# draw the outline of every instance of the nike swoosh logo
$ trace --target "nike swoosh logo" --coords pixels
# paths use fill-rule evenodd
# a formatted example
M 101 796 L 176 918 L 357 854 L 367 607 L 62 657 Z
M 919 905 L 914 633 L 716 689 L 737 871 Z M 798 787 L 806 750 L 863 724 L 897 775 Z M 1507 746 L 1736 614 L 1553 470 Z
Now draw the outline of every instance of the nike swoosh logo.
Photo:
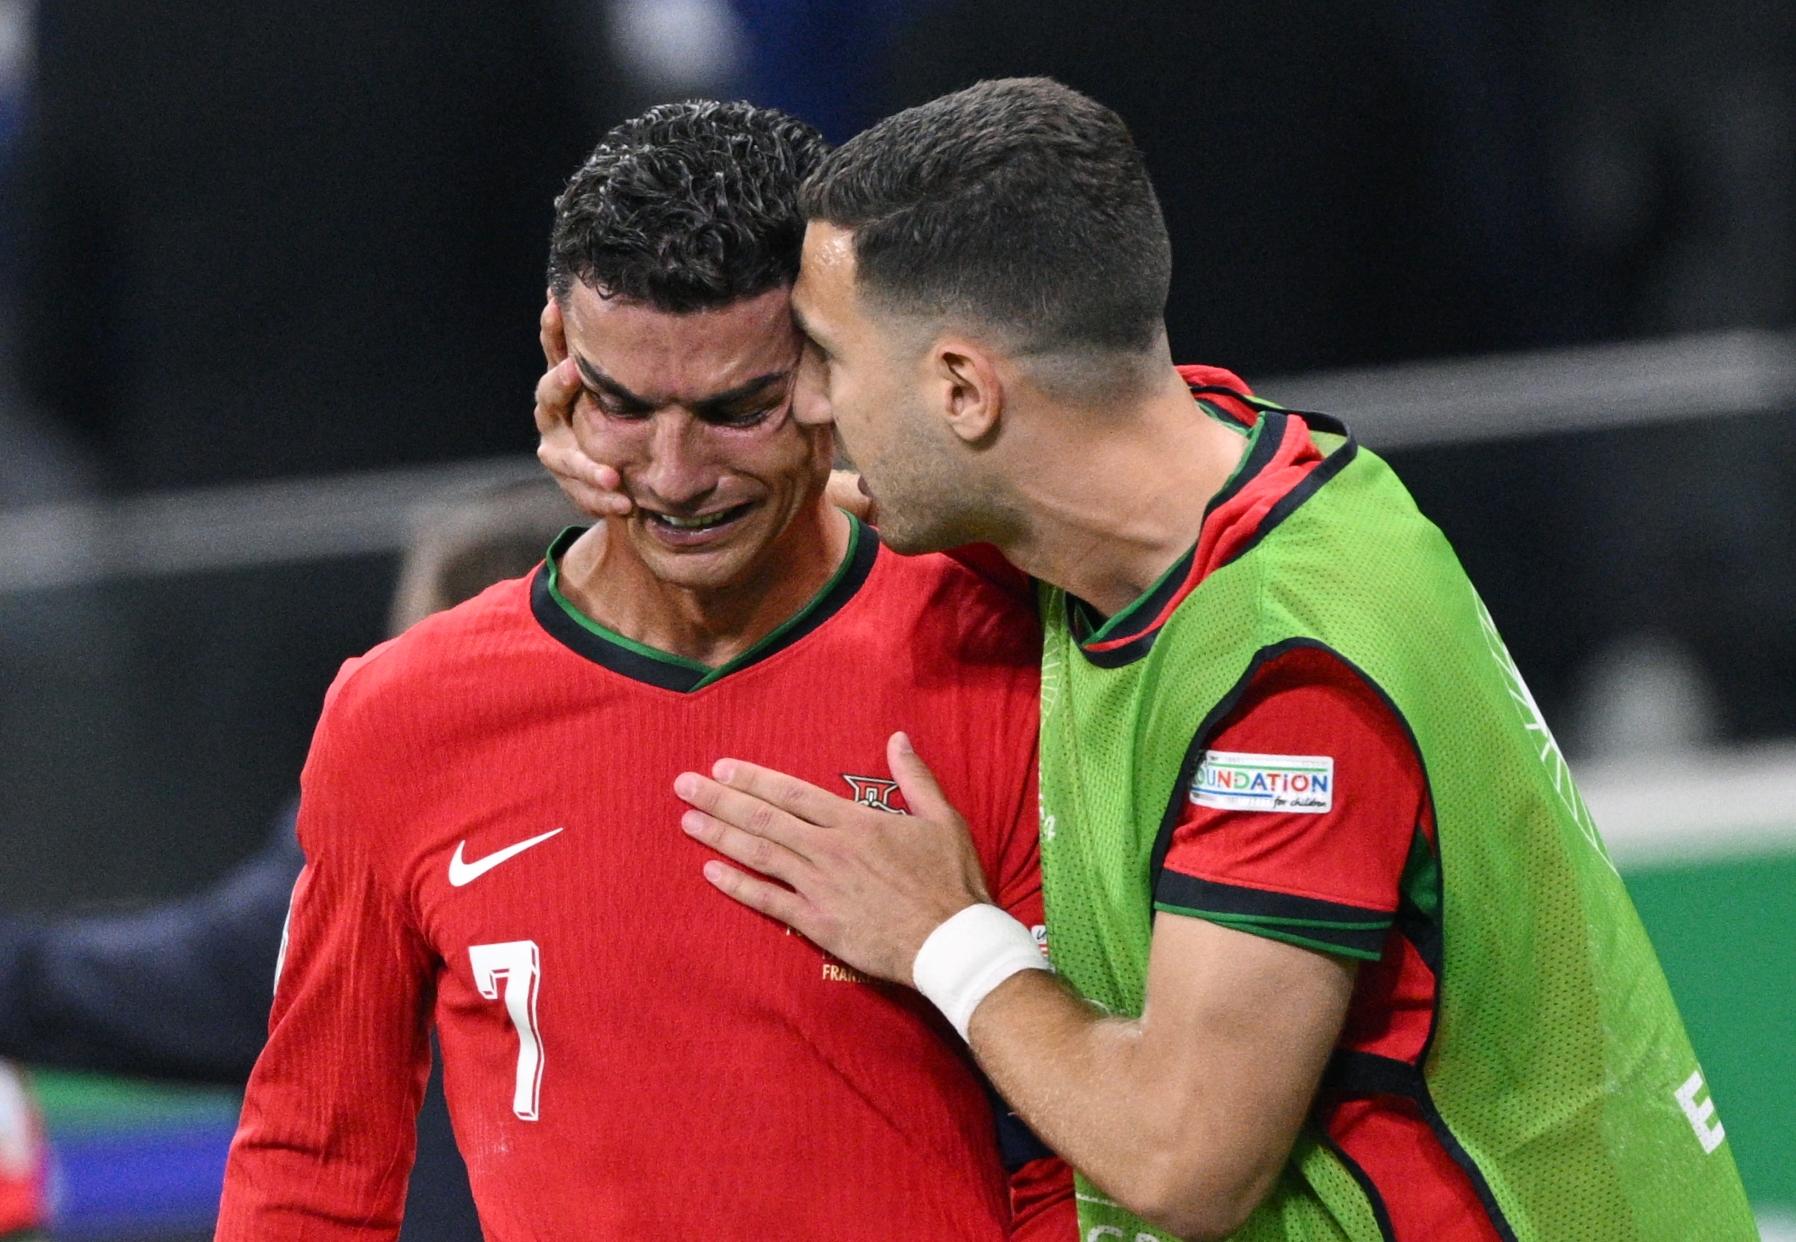
M 449 864 L 448 875 L 449 883 L 455 887 L 461 887 L 525 851 L 561 833 L 565 829 L 559 827 L 542 834 L 522 841 L 470 862 L 463 859 L 465 841 L 458 843 L 455 853 Z

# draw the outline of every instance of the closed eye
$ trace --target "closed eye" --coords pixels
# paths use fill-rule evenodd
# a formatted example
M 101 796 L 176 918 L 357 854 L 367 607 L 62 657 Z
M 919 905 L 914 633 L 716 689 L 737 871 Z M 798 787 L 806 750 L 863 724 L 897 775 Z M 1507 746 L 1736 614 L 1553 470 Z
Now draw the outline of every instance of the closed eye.
M 703 420 L 714 425 L 730 427 L 745 427 L 754 425 L 773 413 L 777 406 L 769 405 L 764 407 L 744 412 L 733 412 L 707 415 Z
M 745 408 L 703 411 L 700 416 L 705 423 L 716 426 L 741 429 L 756 426 L 770 417 L 783 411 L 790 395 L 783 395 L 775 399 L 757 402 Z
M 608 417 L 632 420 L 638 420 L 646 417 L 653 412 L 650 408 L 634 403 L 621 400 L 613 394 L 587 387 L 583 390 L 598 409 Z

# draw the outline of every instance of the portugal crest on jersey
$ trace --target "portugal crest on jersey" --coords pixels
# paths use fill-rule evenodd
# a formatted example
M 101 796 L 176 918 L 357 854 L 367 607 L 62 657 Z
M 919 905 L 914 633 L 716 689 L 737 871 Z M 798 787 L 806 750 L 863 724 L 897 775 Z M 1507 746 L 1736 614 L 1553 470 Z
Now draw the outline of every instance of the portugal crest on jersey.
M 852 791 L 852 799 L 856 804 L 892 814 L 908 814 L 906 810 L 894 804 L 893 799 L 900 796 L 899 785 L 896 780 L 873 778 L 856 775 L 842 774 Z

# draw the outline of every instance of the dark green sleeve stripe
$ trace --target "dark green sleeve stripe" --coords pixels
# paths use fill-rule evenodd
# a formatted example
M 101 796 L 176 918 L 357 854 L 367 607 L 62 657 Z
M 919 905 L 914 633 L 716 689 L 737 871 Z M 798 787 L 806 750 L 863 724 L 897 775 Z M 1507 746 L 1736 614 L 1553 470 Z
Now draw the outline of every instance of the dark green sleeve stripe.
M 1204 880 L 1167 869 L 1162 871 L 1156 885 L 1155 909 L 1205 920 L 1239 930 L 1368 960 L 1381 958 L 1384 942 L 1395 917 L 1394 912 Z
M 1362 932 L 1315 928 L 1305 929 L 1310 935 L 1275 923 L 1244 921 L 1218 917 L 1208 912 L 1187 909 L 1156 901 L 1156 910 L 1205 920 L 1231 929 L 1320 951 L 1367 961 L 1376 961 L 1381 958 L 1384 935 L 1382 931 L 1372 935 Z
M 1268 915 L 1259 916 L 1236 914 L 1220 911 L 1181 907 L 1165 902 L 1155 903 L 1166 908 L 1219 922 L 1316 928 L 1320 931 L 1385 931 L 1393 924 L 1393 918 L 1387 918 L 1362 922 L 1344 922 L 1328 920 L 1296 918 Z
M 1196 910 L 1208 910 L 1224 916 L 1349 927 L 1390 926 L 1396 912 L 1210 880 L 1187 875 L 1168 867 L 1162 870 L 1156 882 L 1155 900 Z

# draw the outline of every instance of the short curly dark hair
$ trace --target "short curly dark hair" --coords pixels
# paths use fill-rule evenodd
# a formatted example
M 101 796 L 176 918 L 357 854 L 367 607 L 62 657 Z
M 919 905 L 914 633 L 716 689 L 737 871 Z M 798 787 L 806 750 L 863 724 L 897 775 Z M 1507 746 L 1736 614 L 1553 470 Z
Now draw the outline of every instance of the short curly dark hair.
M 798 206 L 798 186 L 829 150 L 818 131 L 783 112 L 742 102 L 695 100 L 659 105 L 611 129 L 557 199 L 550 244 L 549 285 L 557 298 L 566 298 L 576 279 L 609 298 L 620 297 L 675 314 L 716 308 L 796 280 L 806 220 Z

